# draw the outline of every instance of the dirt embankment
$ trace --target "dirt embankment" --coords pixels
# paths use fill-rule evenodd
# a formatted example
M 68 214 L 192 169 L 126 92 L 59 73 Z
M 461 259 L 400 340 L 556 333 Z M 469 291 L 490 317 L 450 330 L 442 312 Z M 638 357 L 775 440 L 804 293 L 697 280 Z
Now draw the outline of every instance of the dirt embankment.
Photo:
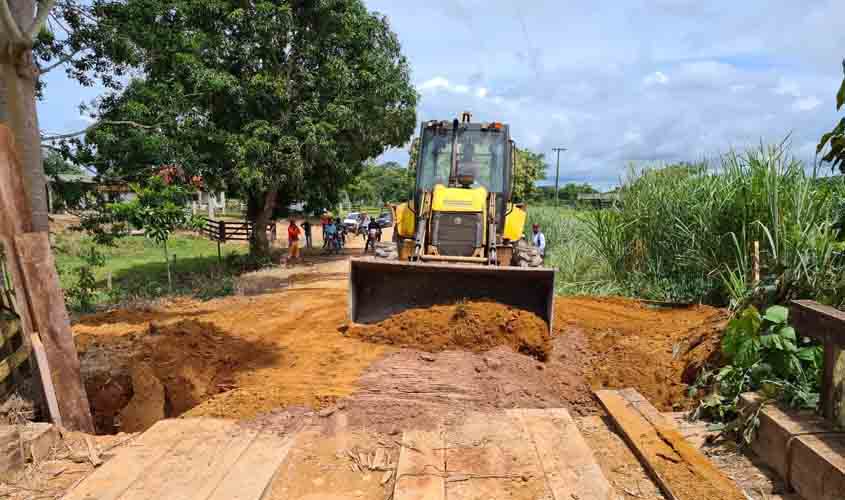
M 546 359 L 551 349 L 550 337 L 546 323 L 535 314 L 490 301 L 476 301 L 449 305 L 407 310 L 374 325 L 352 325 L 346 333 L 350 336 L 371 342 L 381 343 L 431 352 L 438 352 L 446 350 L 462 350 L 480 353 L 499 346 L 506 346 L 517 352 L 531 356 L 542 361 Z
M 665 411 L 689 409 L 696 401 L 687 394 L 689 384 L 693 383 L 700 370 L 707 365 L 714 366 L 718 361 L 721 336 L 727 320 L 727 311 L 707 306 L 676 308 L 656 307 L 636 300 L 621 298 L 573 297 L 557 299 L 555 311 L 557 335 L 583 334 L 588 340 L 586 376 L 592 388 L 619 388 L 634 387 L 659 409 Z
M 566 407 L 581 415 L 598 412 L 591 389 L 635 387 L 662 410 L 689 408 L 694 403 L 685 392 L 701 365 L 716 358 L 725 314 L 714 308 L 657 309 L 632 300 L 612 298 L 557 298 L 555 328 L 550 338 L 544 322 L 532 314 L 485 301 L 407 311 L 375 325 L 346 325 L 347 293 L 341 280 L 320 280 L 324 273 L 314 271 L 313 278 L 282 292 L 251 297 L 232 297 L 205 302 L 178 300 L 145 310 L 113 312 L 83 317 L 74 327 L 86 385 L 100 433 L 143 429 L 159 418 L 182 415 L 223 417 L 249 420 L 259 417 L 272 426 L 285 408 L 326 408 L 342 400 L 352 422 L 365 426 L 427 425 L 445 414 L 496 408 L 533 407 Z

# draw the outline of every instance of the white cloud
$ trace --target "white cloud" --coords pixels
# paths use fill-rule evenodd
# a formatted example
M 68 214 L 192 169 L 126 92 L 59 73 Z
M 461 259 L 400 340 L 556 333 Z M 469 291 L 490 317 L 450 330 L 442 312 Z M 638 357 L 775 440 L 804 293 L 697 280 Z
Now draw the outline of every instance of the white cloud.
M 807 96 L 805 97 L 801 97 L 795 100 L 792 105 L 792 109 L 795 111 L 799 111 L 803 112 L 810 111 L 816 108 L 820 105 L 822 101 L 815 96 Z
M 469 92 L 469 87 L 466 85 L 461 85 L 455 85 L 452 89 L 453 91 L 458 93 L 465 94 Z
M 795 97 L 801 97 L 801 91 L 799 86 L 796 82 L 788 80 L 781 78 L 778 83 L 778 85 L 772 91 L 777 95 L 785 95 Z
M 657 71 L 648 75 L 642 80 L 645 85 L 664 85 L 668 83 L 669 79 L 666 74 L 660 71 Z
M 642 141 L 642 136 L 640 132 L 636 130 L 627 130 L 623 135 L 623 142 L 626 144 L 642 144 L 643 140 Z
M 476 89 L 476 96 L 480 98 L 485 98 L 488 94 L 488 89 L 484 87 L 480 87 Z
M 442 89 L 448 89 L 450 86 L 449 80 L 442 77 L 437 76 L 428 80 L 417 86 L 418 90 L 422 91 Z

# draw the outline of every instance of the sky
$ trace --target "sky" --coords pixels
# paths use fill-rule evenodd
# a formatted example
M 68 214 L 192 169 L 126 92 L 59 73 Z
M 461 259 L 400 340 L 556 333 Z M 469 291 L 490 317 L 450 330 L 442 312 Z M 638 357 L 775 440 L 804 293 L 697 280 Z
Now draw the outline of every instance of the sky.
M 619 184 L 631 163 L 641 165 L 717 158 L 721 152 L 790 139 L 792 154 L 812 165 L 819 136 L 832 128 L 841 115 L 835 111 L 835 94 L 843 75 L 842 61 L 845 56 L 845 3 L 841 0 L 711 0 L 524 0 L 364 0 L 369 9 L 387 16 L 411 65 L 412 79 L 420 96 L 416 120 L 451 119 L 468 109 L 477 121 L 509 122 L 516 144 L 547 155 L 549 179 L 553 182 L 556 146 L 568 149 L 560 155 L 560 182 L 589 182 L 603 189 Z M 47 99 L 38 106 L 42 128 L 56 133 L 86 126 L 86 120 L 79 115 L 78 105 L 97 96 L 102 88 L 84 88 L 55 71 L 47 75 Z M 407 162 L 408 148 L 387 151 L 380 159 Z

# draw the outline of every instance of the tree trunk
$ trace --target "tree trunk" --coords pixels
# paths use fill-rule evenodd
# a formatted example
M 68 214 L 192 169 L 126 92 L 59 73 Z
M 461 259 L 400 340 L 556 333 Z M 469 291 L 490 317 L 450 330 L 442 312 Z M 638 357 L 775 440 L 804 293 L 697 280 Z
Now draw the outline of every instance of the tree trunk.
M 270 243 L 268 239 L 266 229 L 271 220 L 276 204 L 276 200 L 278 192 L 275 188 L 262 194 L 264 196 L 250 197 L 249 203 L 248 218 L 253 224 L 253 232 L 250 244 L 250 252 L 252 256 L 267 257 L 270 255 Z
M 8 54 L 0 58 L 0 122 L 9 126 L 15 133 L 19 156 L 22 166 L 32 210 L 32 225 L 34 231 L 48 231 L 48 214 L 46 184 L 41 155 L 41 138 L 36 109 L 35 89 L 38 76 L 38 71 L 33 61 L 31 47 L 16 45 L 10 48 L 9 40 L 2 40 L 0 48 Z M 36 4 L 36 0 L 7 0 L 14 19 L 20 27 L 26 28 L 33 22 Z

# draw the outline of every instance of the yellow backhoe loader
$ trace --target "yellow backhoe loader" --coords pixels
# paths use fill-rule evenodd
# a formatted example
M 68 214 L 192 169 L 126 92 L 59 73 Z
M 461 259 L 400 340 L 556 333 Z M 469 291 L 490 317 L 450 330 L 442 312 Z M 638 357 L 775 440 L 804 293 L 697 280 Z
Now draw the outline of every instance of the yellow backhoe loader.
M 398 260 L 371 258 L 356 258 L 351 261 L 350 286 L 350 320 L 362 323 L 376 322 L 410 308 L 452 303 L 462 300 L 491 300 L 534 312 L 545 319 L 551 330 L 554 299 L 554 269 L 514 266 L 514 250 L 523 234 L 527 214 L 524 206 L 512 203 L 512 197 L 516 148 L 510 137 L 509 125 L 497 122 L 485 123 L 472 122 L 470 113 L 464 113 L 461 120 L 425 122 L 421 125 L 414 198 L 394 208 L 394 240 L 398 248 Z

